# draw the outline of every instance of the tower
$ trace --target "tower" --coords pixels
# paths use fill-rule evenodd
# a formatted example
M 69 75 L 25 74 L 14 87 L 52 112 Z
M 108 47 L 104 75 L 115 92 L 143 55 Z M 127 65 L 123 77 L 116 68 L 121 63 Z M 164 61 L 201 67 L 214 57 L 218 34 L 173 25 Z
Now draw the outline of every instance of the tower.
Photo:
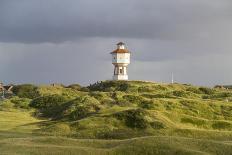
M 112 52 L 111 51 L 112 57 L 112 63 L 114 66 L 114 71 L 113 80 L 128 80 L 127 67 L 130 63 L 130 53 L 126 48 L 124 43 L 123 42 L 119 42 L 117 45 L 117 49 Z

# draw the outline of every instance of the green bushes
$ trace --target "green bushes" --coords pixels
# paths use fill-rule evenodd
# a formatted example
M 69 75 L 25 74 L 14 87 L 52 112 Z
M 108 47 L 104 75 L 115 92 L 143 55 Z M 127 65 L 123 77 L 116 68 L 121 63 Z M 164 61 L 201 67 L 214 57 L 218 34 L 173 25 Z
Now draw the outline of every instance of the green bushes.
M 66 98 L 60 95 L 50 95 L 48 96 L 40 97 L 33 100 L 30 104 L 30 106 L 36 108 L 40 110 L 40 112 L 44 115 L 42 116 L 49 117 L 53 117 L 57 116 L 58 113 L 62 111 L 63 107 L 62 109 L 62 104 L 68 101 Z
M 132 92 L 137 92 L 137 87 L 134 87 L 130 85 L 127 81 L 107 81 L 101 82 L 103 81 L 99 82 L 98 82 L 92 85 L 88 86 L 89 90 L 94 91 L 102 91 L 106 92 L 115 91 Z
M 69 88 L 80 91 L 82 87 L 78 84 L 73 84 L 68 86 L 65 88 Z
M 42 133 L 56 136 L 67 136 L 71 135 L 72 131 L 71 133 L 71 129 L 69 125 L 65 123 L 57 123 L 53 122 L 53 124 L 49 124 L 42 127 L 42 129 L 40 129 L 40 133 L 41 131 Z
M 164 129 L 165 127 L 164 123 L 163 123 L 159 121 L 154 121 L 150 123 L 151 127 L 154 129 Z
M 208 99 L 223 99 L 227 98 L 232 97 L 232 93 L 230 92 L 219 92 L 221 93 L 216 93 L 212 95 L 208 96 Z
M 89 111 L 88 107 L 84 106 L 76 106 L 76 110 L 72 112 L 71 111 L 70 117 L 72 120 L 76 120 L 84 118 L 90 113 L 90 109 Z
M 199 90 L 203 93 L 208 95 L 212 95 L 215 91 L 216 90 L 210 89 L 212 88 L 200 87 Z
M 194 118 L 183 117 L 185 118 L 181 118 L 181 123 L 189 123 L 195 126 L 205 126 L 203 125 L 207 124 L 207 122 L 203 120 Z
M 78 120 L 86 117 L 91 114 L 93 114 L 97 112 L 101 109 L 101 106 L 99 101 L 92 97 L 86 96 L 82 97 L 80 97 L 70 102 L 71 105 L 68 110 L 69 110 L 70 114 L 69 117 L 71 120 Z
M 131 129 L 113 129 L 113 130 L 109 128 L 104 128 L 100 130 L 98 130 L 95 134 L 95 136 L 100 139 L 124 139 L 133 137 L 135 135 L 135 131 Z
M 138 92 L 140 93 L 149 92 L 153 92 L 154 90 L 154 89 L 148 86 L 142 86 L 138 88 Z
M 175 98 L 175 95 L 174 97 L 172 92 L 163 92 L 165 93 L 161 93 L 153 94 L 149 93 L 141 94 L 141 96 L 151 99 L 156 98 Z
M 30 104 L 30 106 L 35 108 L 42 109 L 46 109 L 57 106 L 67 101 L 66 98 L 60 95 L 50 95 L 48 96 L 40 97 L 33 100 Z
M 153 109 L 154 107 L 153 101 L 151 100 L 143 100 L 139 105 L 139 107 L 146 109 Z
M 29 109 L 29 104 L 31 100 L 27 98 L 12 97 L 12 98 L 0 101 L 0 108 L 2 109 L 6 109 L 4 110 L 8 109 L 9 110 L 13 108 L 16 108 Z
M 147 127 L 149 124 L 147 120 L 146 121 L 145 116 L 146 112 L 142 109 L 131 109 L 133 110 L 129 110 L 121 112 L 115 114 L 114 116 L 120 120 L 123 120 L 125 122 L 126 126 L 133 128 L 137 128 L 142 129 L 147 128 Z
M 202 91 L 198 88 L 191 86 L 190 88 L 189 86 L 186 90 L 186 91 L 191 92 L 197 94 L 202 94 Z
M 29 105 L 31 101 L 31 99 L 25 98 L 14 97 L 9 100 L 14 104 L 14 107 L 26 109 L 29 109 Z
M 231 129 L 232 128 L 232 124 L 228 122 L 219 121 L 212 124 L 213 129 L 217 129 L 221 130 L 226 129 Z
M 39 97 L 38 87 L 30 84 L 24 84 L 22 85 L 18 85 L 13 87 L 13 90 L 12 90 L 14 94 L 21 98 L 28 98 L 33 99 L 37 97 Z
M 14 104 L 9 100 L 3 100 L 5 101 L 0 101 L 0 110 L 9 110 L 13 108 L 14 106 Z
M 190 94 L 188 94 L 184 91 L 173 91 L 173 95 L 177 97 L 186 97 Z
M 110 87 L 111 88 L 114 88 L 115 91 L 115 88 L 117 85 L 118 84 L 117 81 L 109 81 L 101 82 L 103 81 L 99 82 L 98 82 L 92 85 L 88 86 L 88 88 L 92 91 L 111 91 Z
M 124 95 L 123 98 L 124 99 L 134 104 L 139 104 L 145 99 L 143 97 L 135 95 Z

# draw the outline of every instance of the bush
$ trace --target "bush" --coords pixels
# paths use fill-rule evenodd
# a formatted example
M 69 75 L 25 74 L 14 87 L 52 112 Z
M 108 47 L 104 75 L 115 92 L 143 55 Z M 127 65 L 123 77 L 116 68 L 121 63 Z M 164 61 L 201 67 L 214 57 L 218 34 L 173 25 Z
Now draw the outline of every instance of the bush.
M 202 91 L 195 87 L 189 87 L 185 90 L 196 94 L 201 94 L 202 92 Z
M 112 129 L 114 130 L 107 128 L 103 128 L 105 129 L 98 130 L 95 135 L 96 135 L 97 138 L 102 139 L 125 139 L 133 137 L 135 134 L 135 132 L 131 129 Z
M 18 108 L 20 108 L 29 109 L 29 105 L 31 100 L 27 98 L 24 98 L 14 97 L 9 100 L 13 103 L 14 103 L 14 106 Z
M 213 123 L 212 125 L 213 129 L 231 129 L 232 128 L 232 124 L 231 124 L 228 122 L 224 122 L 220 121 L 220 122 Z
M 48 95 L 50 96 L 45 96 L 37 98 L 33 100 L 32 101 L 30 104 L 30 106 L 35 108 L 42 109 L 46 109 L 48 108 L 57 106 L 67 101 L 66 98 L 60 95 Z
M 39 109 L 41 113 L 45 115 L 44 116 L 48 117 L 52 117 L 56 116 L 59 112 L 61 112 L 63 108 L 62 109 L 62 104 L 68 101 L 67 100 L 65 97 L 64 97 L 60 95 L 50 95 L 48 96 L 40 97 L 33 100 L 32 101 L 29 105 L 29 106 Z
M 127 101 L 128 101 L 134 104 L 140 104 L 143 100 L 144 102 L 144 98 L 140 96 L 134 95 L 124 95 L 123 98 L 124 99 Z
M 199 90 L 205 94 L 210 95 L 214 93 L 215 91 L 213 89 L 204 87 L 200 87 Z
M 173 91 L 173 95 L 179 97 L 184 97 L 188 96 L 185 91 Z
M 120 83 L 116 89 L 118 91 L 127 91 L 129 89 L 130 85 L 127 83 Z
M 68 110 L 70 113 L 69 119 L 76 120 L 84 118 L 91 114 L 98 112 L 101 108 L 101 106 L 98 100 L 97 100 L 93 97 L 87 96 L 83 96 L 85 97 L 80 97 L 70 102 L 71 105 Z
M 174 98 L 173 93 L 171 92 L 166 92 L 162 93 L 154 94 L 149 94 L 145 93 L 147 94 L 142 94 L 142 96 L 150 99 L 157 98 Z
M 185 118 L 181 118 L 181 123 L 189 123 L 193 125 L 200 126 L 202 126 L 206 124 L 206 121 L 198 119 L 183 117 Z
M 14 86 L 12 90 L 14 94 L 15 94 L 19 97 L 24 98 L 28 98 L 32 99 L 36 98 L 40 96 L 38 91 L 37 88 L 38 90 L 37 86 L 36 86 L 29 84 L 22 84 L 24 85 L 20 85 Z
M 76 106 L 76 110 L 72 112 L 71 111 L 70 117 L 72 120 L 76 120 L 84 118 L 87 116 L 88 116 L 88 115 L 90 112 L 88 108 L 89 107 L 83 106 Z
M 152 100 L 143 100 L 139 105 L 140 107 L 146 109 L 150 109 L 154 108 L 154 105 Z
M 68 86 L 65 88 L 69 88 L 80 91 L 82 87 L 78 84 L 73 84 Z
M 7 109 L 8 110 L 14 107 L 14 104 L 9 100 L 3 100 L 5 101 L 0 101 L 0 109 L 3 110 Z
M 153 129 L 161 129 L 165 128 L 165 126 L 162 122 L 156 121 L 152 122 L 150 124 Z
M 56 136 L 67 136 L 71 134 L 71 130 L 68 124 L 62 123 L 57 123 L 55 124 L 47 125 L 42 128 L 41 130 L 43 133 L 50 134 Z
M 85 87 L 81 87 L 80 91 L 87 92 L 89 92 L 89 88 Z
M 124 120 L 126 125 L 129 127 L 133 128 L 137 128 L 142 129 L 147 128 L 148 124 L 148 122 L 145 118 L 145 114 L 146 112 L 142 109 L 131 109 L 133 110 L 129 110 L 117 113 L 116 115 L 115 113 L 116 118 L 118 118 L 120 120 Z
M 106 92 L 115 91 L 130 91 L 134 92 L 135 91 L 133 87 L 126 81 L 107 81 L 103 82 L 101 81 L 87 87 L 92 91 L 102 91 Z M 136 90 L 137 92 L 137 87 Z
M 88 94 L 92 97 L 97 98 L 95 99 L 100 100 L 104 99 L 105 95 L 104 93 L 97 91 L 93 91 L 95 92 L 91 92 Z
M 142 86 L 138 88 L 138 92 L 140 93 L 149 92 L 155 91 L 150 87 L 146 86 Z

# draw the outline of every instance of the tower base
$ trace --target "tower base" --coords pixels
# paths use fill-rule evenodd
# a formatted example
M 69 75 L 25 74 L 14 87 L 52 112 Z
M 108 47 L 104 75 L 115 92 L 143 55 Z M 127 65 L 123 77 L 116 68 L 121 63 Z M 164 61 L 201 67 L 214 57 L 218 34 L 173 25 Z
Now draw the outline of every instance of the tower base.
M 113 80 L 128 80 L 128 75 L 114 75 L 113 78 Z

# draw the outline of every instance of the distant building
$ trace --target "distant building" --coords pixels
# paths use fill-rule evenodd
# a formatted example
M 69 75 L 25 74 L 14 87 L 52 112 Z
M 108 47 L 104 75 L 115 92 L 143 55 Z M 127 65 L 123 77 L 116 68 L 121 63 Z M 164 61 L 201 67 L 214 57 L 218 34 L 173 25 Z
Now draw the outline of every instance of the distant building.
M 4 85 L 1 81 L 0 83 L 0 96 L 1 98 L 5 98 L 7 96 L 11 96 L 13 94 L 12 89 L 13 89 L 13 85 L 8 85 L 4 86 Z
M 111 51 L 112 57 L 112 64 L 114 65 L 114 69 L 113 80 L 128 80 L 127 66 L 130 64 L 130 53 L 126 48 L 124 43 L 123 42 L 119 42 L 117 45 L 117 49 L 112 52 Z
M 226 89 L 232 89 L 232 85 L 217 85 L 213 88 Z

